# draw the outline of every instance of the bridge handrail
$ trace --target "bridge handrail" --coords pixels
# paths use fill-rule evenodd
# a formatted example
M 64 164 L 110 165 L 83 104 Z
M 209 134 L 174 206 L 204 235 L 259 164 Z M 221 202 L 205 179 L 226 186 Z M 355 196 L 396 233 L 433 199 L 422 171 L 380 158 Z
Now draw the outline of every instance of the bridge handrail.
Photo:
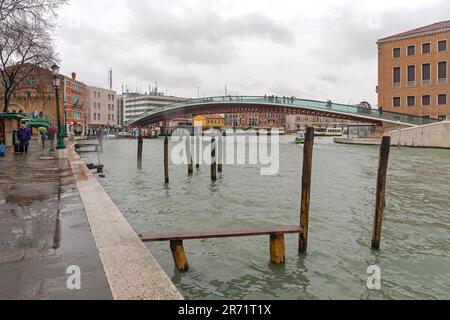
M 439 121 L 425 117 L 396 113 L 385 111 L 380 112 L 379 110 L 363 108 L 358 106 L 304 99 L 300 99 L 293 97 L 279 97 L 243 96 L 217 96 L 215 97 L 207 97 L 188 100 L 177 102 L 148 111 L 131 119 L 124 124 L 131 125 L 147 117 L 157 113 L 191 105 L 195 105 L 212 103 L 243 102 L 264 104 L 264 103 L 284 105 L 294 107 L 299 107 L 333 111 L 348 114 L 353 114 L 380 120 L 418 125 L 422 125 Z

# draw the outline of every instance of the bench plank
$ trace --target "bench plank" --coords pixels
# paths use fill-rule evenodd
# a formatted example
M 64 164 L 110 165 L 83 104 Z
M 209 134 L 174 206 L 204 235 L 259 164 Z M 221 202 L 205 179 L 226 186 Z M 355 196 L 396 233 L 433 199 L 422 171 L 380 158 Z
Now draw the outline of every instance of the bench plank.
M 273 234 L 289 234 L 302 233 L 303 231 L 300 226 L 280 226 L 278 227 L 271 227 L 248 229 L 244 229 L 220 231 L 185 231 L 173 232 L 149 233 L 139 234 L 139 236 L 143 242 L 171 241 L 182 240 L 190 240 L 207 239 L 218 238 L 241 237 L 259 236 Z

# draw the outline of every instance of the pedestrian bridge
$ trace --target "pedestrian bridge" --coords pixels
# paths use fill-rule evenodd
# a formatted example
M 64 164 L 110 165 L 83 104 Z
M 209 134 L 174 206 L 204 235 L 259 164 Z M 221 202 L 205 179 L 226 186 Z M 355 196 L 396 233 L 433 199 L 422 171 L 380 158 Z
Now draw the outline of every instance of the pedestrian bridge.
M 436 121 L 425 117 L 395 113 L 369 109 L 350 105 L 311 100 L 292 98 L 277 98 L 254 96 L 221 96 L 187 100 L 175 103 L 146 112 L 126 122 L 124 126 L 141 127 L 164 121 L 182 117 L 194 116 L 204 114 L 252 113 L 274 113 L 308 115 L 335 118 L 376 124 L 382 126 L 386 124 L 399 124 L 403 126 L 412 127 L 426 124 Z

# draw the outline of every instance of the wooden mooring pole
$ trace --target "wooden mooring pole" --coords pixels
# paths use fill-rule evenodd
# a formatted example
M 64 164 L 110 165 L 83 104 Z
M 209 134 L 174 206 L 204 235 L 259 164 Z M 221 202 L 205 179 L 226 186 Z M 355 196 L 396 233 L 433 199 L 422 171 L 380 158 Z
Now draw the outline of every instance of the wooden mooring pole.
M 386 200 L 385 194 L 386 188 L 386 182 L 387 172 L 390 150 L 391 139 L 387 136 L 383 137 L 380 149 L 380 154 L 378 172 L 377 185 L 376 202 L 374 222 L 374 226 L 372 242 L 372 248 L 375 250 L 379 250 L 380 246 L 382 226 L 382 222 Z
M 187 164 L 188 169 L 188 173 L 189 175 L 193 174 L 193 157 L 191 151 L 191 143 L 190 136 L 186 138 L 186 154 L 187 160 L 188 166 Z
M 164 141 L 164 171 L 165 183 L 168 184 L 169 182 L 169 167 L 168 150 L 169 152 L 168 138 L 166 134 Z
M 217 179 L 217 169 L 216 150 L 216 142 L 215 137 L 212 137 L 211 142 L 211 179 L 212 181 L 216 181 Z
M 139 135 L 138 139 L 138 143 L 137 160 L 137 166 L 138 170 L 141 170 L 142 168 L 142 164 L 143 146 L 143 140 L 142 135 Z
M 217 170 L 220 174 L 221 173 L 223 172 L 223 139 L 222 137 L 218 137 L 217 152 Z
M 312 168 L 313 149 L 314 141 L 314 128 L 308 127 L 306 131 L 304 147 L 303 162 L 302 181 L 301 202 L 300 225 L 302 231 L 299 236 L 299 253 L 306 253 L 307 249 L 308 239 L 309 211 L 310 203 L 311 178 Z
M 270 261 L 275 264 L 283 264 L 285 261 L 285 247 L 284 234 L 271 234 L 270 237 Z
M 174 241 L 170 241 L 170 247 L 176 267 L 179 271 L 184 272 L 188 271 L 189 267 L 185 253 L 184 249 L 183 242 L 182 240 L 172 240 Z

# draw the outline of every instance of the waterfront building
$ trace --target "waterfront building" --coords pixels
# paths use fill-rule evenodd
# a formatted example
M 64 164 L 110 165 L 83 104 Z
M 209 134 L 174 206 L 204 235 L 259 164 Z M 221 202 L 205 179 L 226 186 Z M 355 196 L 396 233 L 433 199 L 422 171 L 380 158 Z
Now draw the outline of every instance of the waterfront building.
M 238 113 L 236 114 L 225 114 L 224 122 L 226 127 L 245 128 L 284 128 L 286 123 L 286 115 L 279 113 Z
M 76 79 L 76 73 L 72 71 L 71 77 L 63 76 L 63 98 L 64 108 L 63 106 L 64 113 L 67 118 L 66 122 L 67 126 L 67 132 L 70 134 L 79 134 L 83 133 L 87 125 L 88 116 L 86 103 L 87 95 L 87 85 L 81 82 Z
M 293 133 L 299 131 L 304 131 L 307 127 L 324 128 L 336 128 L 345 127 L 351 124 L 355 124 L 355 122 L 353 121 L 334 118 L 325 117 L 308 115 L 297 115 L 286 115 L 286 132 Z
M 183 101 L 188 99 L 177 97 L 171 96 L 167 96 L 162 93 L 152 92 L 151 94 L 147 94 L 129 93 L 119 96 L 119 100 L 118 104 L 120 108 L 123 108 L 123 120 L 124 122 L 128 121 L 141 114 L 145 112 L 153 110 L 159 107 L 165 106 L 173 103 Z
M 7 112 L 15 113 L 34 114 L 42 115 L 51 122 L 56 122 L 56 105 L 55 90 L 52 83 L 53 76 L 52 71 L 42 68 L 33 67 L 33 71 L 22 82 L 13 93 L 10 98 L 9 104 Z M 0 93 L 1 97 L 0 102 L 0 111 L 4 110 L 3 89 L 0 84 Z M 21 68 L 31 68 L 31 65 L 26 64 Z M 61 76 L 61 84 L 63 81 L 63 76 Z
M 197 124 L 201 122 L 203 130 L 207 130 L 213 128 L 222 128 L 225 126 L 224 117 L 223 115 L 199 115 L 193 118 L 193 124 Z
M 445 120 L 450 118 L 449 90 L 448 73 L 449 54 L 450 20 L 448 20 L 398 34 L 378 40 L 378 104 L 383 110 L 400 113 L 411 114 Z
M 106 127 L 116 127 L 118 124 L 118 111 L 116 103 L 116 91 L 91 86 L 87 86 L 87 104 L 88 119 L 89 129 L 93 130 L 97 130 Z

